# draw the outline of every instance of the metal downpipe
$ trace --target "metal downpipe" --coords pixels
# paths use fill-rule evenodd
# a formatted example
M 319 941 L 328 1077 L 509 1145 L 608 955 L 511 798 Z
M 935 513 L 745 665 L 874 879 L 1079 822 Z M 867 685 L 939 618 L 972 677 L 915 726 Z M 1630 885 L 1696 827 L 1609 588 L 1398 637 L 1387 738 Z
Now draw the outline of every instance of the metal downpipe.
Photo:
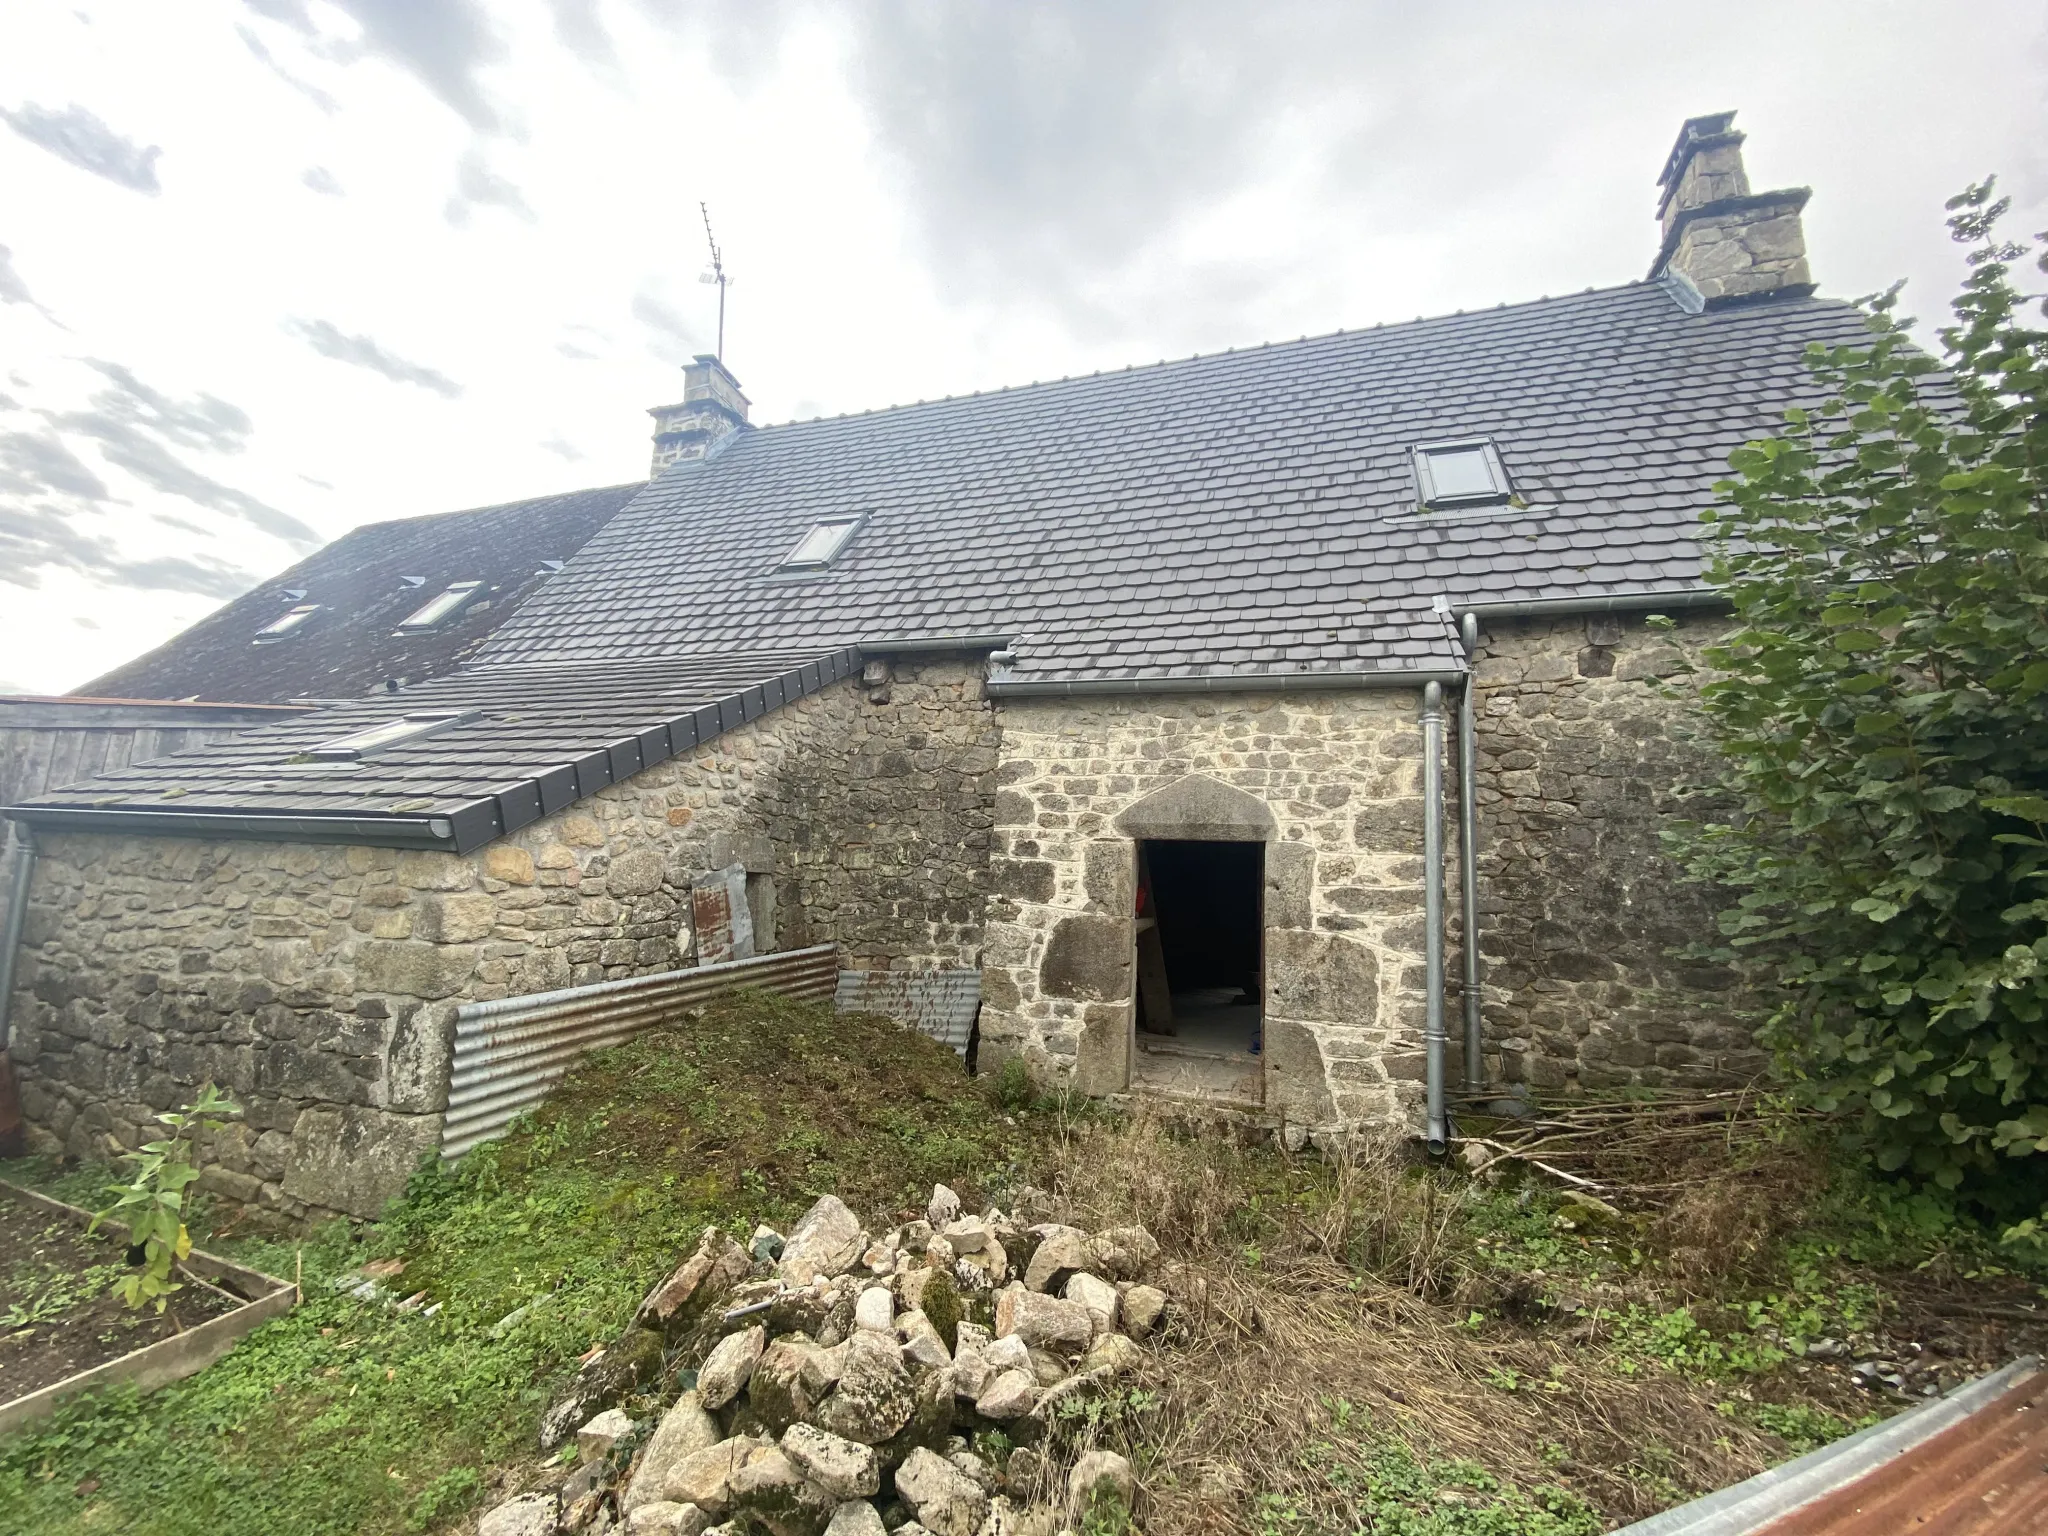
M 1476 666 L 1479 639 L 1477 616 L 1467 612 L 1461 619 L 1460 632 L 1468 668 L 1461 692 L 1458 723 L 1459 841 L 1462 948 L 1462 998 L 1464 1033 L 1463 1083 L 1467 1097 L 1478 1098 L 1484 1087 L 1476 845 Z
M 25 1136 L 16 1080 L 9 1050 L 11 1039 L 11 1002 L 16 979 L 17 960 L 25 919 L 36 852 L 34 838 L 26 825 L 11 823 L 18 846 L 11 879 L 5 929 L 0 934 L 0 1158 L 20 1157 L 25 1151 Z
M 1426 1148 L 1433 1157 L 1447 1150 L 1449 1131 L 1445 1104 L 1446 1038 L 1444 1012 L 1444 930 L 1443 759 L 1444 739 L 1443 686 L 1433 681 L 1424 688 L 1422 706 L 1425 891 L 1426 1055 Z

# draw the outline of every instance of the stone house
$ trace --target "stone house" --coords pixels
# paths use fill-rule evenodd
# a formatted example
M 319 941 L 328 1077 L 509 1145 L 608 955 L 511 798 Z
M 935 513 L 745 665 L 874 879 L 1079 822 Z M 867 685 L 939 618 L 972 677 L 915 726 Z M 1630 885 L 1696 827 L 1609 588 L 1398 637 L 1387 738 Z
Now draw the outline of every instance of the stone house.
M 244 1197 L 361 1209 L 435 1143 L 456 1005 L 667 970 L 756 948 L 830 944 L 853 971 L 979 970 L 979 1064 L 1021 1059 L 1040 1081 L 1221 1104 L 1304 1135 L 1389 1118 L 1441 1139 L 1461 1094 L 1726 1081 L 1759 1065 L 1716 993 L 1721 980 L 1672 956 L 1705 912 L 1658 853 L 1657 822 L 1697 757 L 1683 708 L 1656 686 L 1726 622 L 1702 588 L 1693 529 L 1731 452 L 1808 394 L 1804 347 L 1863 334 L 1853 307 L 1812 297 L 1794 192 L 1750 193 L 1731 114 L 1688 121 L 1659 178 L 1662 239 L 1647 279 L 1580 294 L 846 416 L 762 428 L 716 358 L 686 369 L 686 401 L 657 411 L 657 474 L 454 672 L 44 794 L 10 809 L 40 847 L 10 1006 L 25 1112 L 42 1137 L 80 1150 L 212 1076 L 250 1101 L 247 1134 L 216 1175 Z

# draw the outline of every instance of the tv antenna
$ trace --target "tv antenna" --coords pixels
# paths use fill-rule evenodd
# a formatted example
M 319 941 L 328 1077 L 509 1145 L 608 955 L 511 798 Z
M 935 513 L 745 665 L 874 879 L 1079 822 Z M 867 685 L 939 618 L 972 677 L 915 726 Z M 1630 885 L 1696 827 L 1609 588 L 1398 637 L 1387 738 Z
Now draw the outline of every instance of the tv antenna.
M 700 274 L 700 282 L 718 286 L 718 320 L 716 357 L 722 363 L 726 291 L 733 281 L 723 269 L 722 252 L 713 233 L 707 203 L 700 202 L 711 260 L 711 266 Z

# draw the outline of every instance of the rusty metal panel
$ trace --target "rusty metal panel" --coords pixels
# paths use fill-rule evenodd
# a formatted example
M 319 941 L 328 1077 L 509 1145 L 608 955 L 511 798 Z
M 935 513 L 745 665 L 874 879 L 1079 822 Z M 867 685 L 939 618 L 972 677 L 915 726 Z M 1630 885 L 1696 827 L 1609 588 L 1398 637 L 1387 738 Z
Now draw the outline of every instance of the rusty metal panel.
M 914 972 L 878 971 L 841 971 L 833 997 L 838 1012 L 873 1012 L 896 1019 L 945 1044 L 964 1056 L 980 1001 L 981 976 L 979 970 L 942 970 Z
M 757 987 L 798 998 L 822 1000 L 833 995 L 837 974 L 834 946 L 823 946 L 459 1007 L 441 1153 L 450 1160 L 501 1134 L 514 1117 L 540 1103 L 553 1085 L 588 1050 L 621 1043 L 691 1007 L 742 987 Z
M 1759 1528 L 1759 1536 L 1886 1536 L 1905 1531 L 1940 1531 L 1946 1536 L 1996 1536 L 2048 1529 L 2048 1373 L 2035 1372 L 1971 1415 L 1832 1492 Z
M 1899 1531 L 1939 1531 L 1961 1536 L 2048 1531 L 2048 1377 L 2034 1357 L 2026 1357 L 1892 1418 L 1728 1488 L 1625 1528 L 1618 1536 L 1873 1536 Z

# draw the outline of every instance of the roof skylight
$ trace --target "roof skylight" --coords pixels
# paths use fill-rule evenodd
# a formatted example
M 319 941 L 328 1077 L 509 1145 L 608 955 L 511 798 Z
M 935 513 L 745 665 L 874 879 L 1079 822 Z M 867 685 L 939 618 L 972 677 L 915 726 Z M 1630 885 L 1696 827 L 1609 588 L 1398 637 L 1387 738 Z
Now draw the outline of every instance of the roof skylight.
M 802 571 L 825 569 L 833 562 L 861 524 L 862 519 L 856 516 L 824 519 L 815 524 L 781 562 L 778 569 Z
M 1506 501 L 1512 491 L 1498 454 L 1490 440 L 1481 438 L 1418 445 L 1413 451 L 1415 472 L 1422 503 L 1431 508 L 1473 506 Z
M 322 606 L 318 604 L 299 604 L 258 630 L 252 640 L 255 645 L 274 643 L 288 637 L 303 627 Z
M 483 586 L 482 582 L 473 580 L 453 583 L 399 624 L 398 629 L 402 632 L 430 630 L 436 628 L 456 615 L 473 600 Z
M 410 743 L 480 717 L 480 710 L 415 712 L 359 730 L 308 749 L 304 755 L 306 759 L 315 762 L 355 762 L 366 756 L 398 745 Z

